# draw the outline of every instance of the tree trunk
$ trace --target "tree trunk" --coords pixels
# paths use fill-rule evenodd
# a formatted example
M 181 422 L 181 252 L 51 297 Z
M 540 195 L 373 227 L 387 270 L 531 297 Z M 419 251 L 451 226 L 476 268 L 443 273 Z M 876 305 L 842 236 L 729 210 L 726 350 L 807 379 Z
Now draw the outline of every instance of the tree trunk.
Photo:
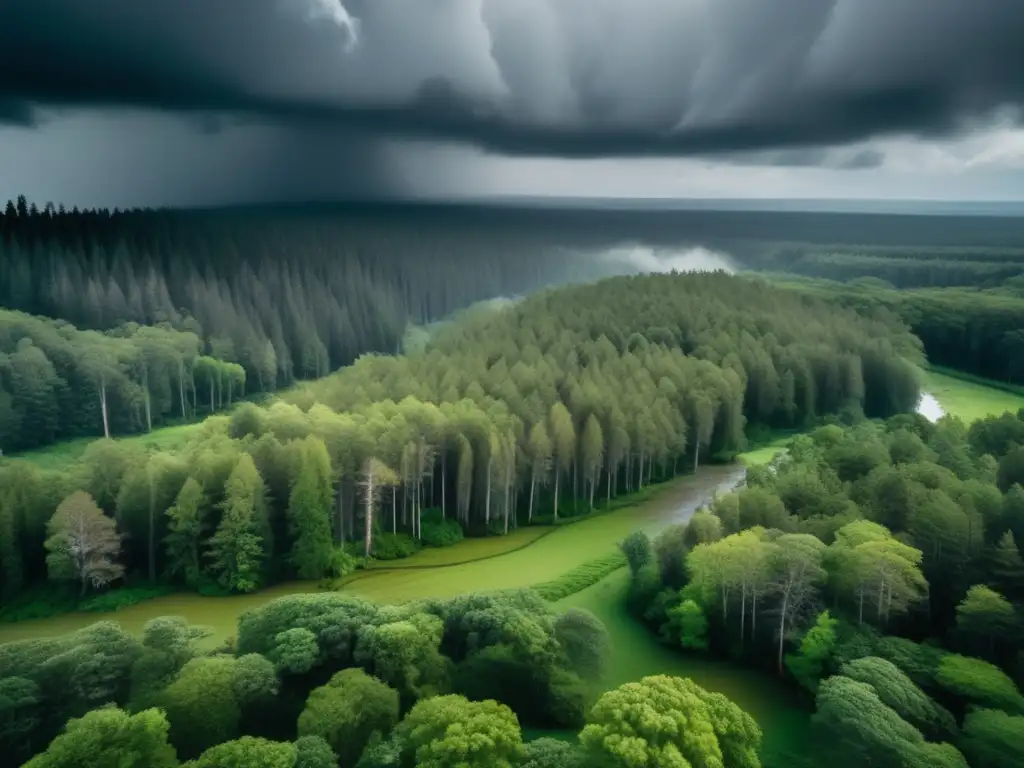
M 699 453 L 699 442 L 695 440 L 694 453 L 694 457 L 693 470 L 695 475 L 698 469 Z
M 446 519 L 446 452 L 442 452 L 441 487 L 441 500 L 442 520 Z
M 534 498 L 536 479 L 536 472 L 535 470 L 531 472 L 531 477 L 529 497 L 528 516 L 528 522 L 532 522 L 533 509 L 534 503 Z
M 372 464 L 368 464 L 366 476 L 365 522 L 364 545 L 364 553 L 365 557 L 369 558 L 371 553 L 372 545 L 373 508 L 375 488 L 373 470 Z
M 105 377 L 101 376 L 100 385 L 100 397 L 102 421 L 105 438 L 109 439 L 110 437 L 109 423 L 106 392 Z
M 144 402 L 145 411 L 147 426 L 147 432 L 152 432 L 152 427 L 151 395 L 150 394 L 148 378 L 148 371 L 144 371 L 143 378 Z
M 781 609 L 777 661 L 778 671 L 780 675 L 783 673 L 783 657 L 785 634 L 784 630 L 788 605 L 789 592 L 787 591 L 784 596 Z
M 398 490 L 396 485 L 392 490 L 392 520 L 393 534 L 397 534 L 397 496 Z
M 215 386 L 212 377 L 209 384 L 210 404 L 210 412 L 211 414 L 215 412 Z
M 556 467 L 555 473 L 554 494 L 554 508 L 553 521 L 557 523 L 558 517 L 559 484 L 559 477 L 560 473 Z
M 489 456 L 486 470 L 487 474 L 486 483 L 485 512 L 485 524 L 489 527 L 490 519 L 491 497 L 492 465 L 493 456 Z
M 747 584 L 745 579 L 742 583 L 741 602 L 741 631 L 740 635 L 741 645 L 741 651 L 743 650 L 745 638 L 745 626 L 746 606 Z
M 182 418 L 183 420 L 187 419 L 187 415 L 184 380 L 184 364 L 180 362 L 179 369 L 179 396 Z

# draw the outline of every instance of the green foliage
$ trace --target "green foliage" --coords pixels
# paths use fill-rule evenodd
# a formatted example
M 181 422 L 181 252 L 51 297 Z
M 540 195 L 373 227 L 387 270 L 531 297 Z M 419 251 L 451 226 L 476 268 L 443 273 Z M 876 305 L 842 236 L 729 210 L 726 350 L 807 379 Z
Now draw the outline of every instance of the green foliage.
M 427 547 L 444 547 L 453 545 L 464 539 L 463 527 L 454 518 L 442 518 L 439 510 L 433 509 L 423 511 L 420 523 L 420 542 Z
M 294 768 L 296 761 L 296 748 L 294 744 L 270 741 L 266 739 L 248 736 L 243 737 L 214 746 L 204 752 L 200 757 L 185 764 L 185 768 Z
M 824 674 L 837 642 L 836 628 L 839 622 L 830 616 L 829 611 L 819 614 L 814 626 L 802 638 L 798 653 L 787 655 L 785 659 L 786 666 L 800 685 L 807 690 L 815 692 Z
M 926 743 L 920 732 L 881 700 L 872 685 L 842 676 L 833 676 L 822 681 L 817 692 L 817 710 L 812 719 L 826 735 L 831 745 L 827 753 L 830 763 L 853 766 L 871 765 L 899 767 L 907 765 L 924 767 L 938 765 L 965 768 L 966 763 L 953 747 Z
M 542 737 L 526 743 L 523 750 L 523 758 L 519 764 L 520 768 L 586 768 L 586 755 L 579 746 L 568 742 L 546 737 Z
M 510 768 L 519 764 L 523 754 L 521 733 L 515 714 L 507 707 L 492 701 L 472 702 L 460 696 L 449 695 L 427 699 L 416 704 L 396 729 L 396 736 L 401 746 L 401 763 L 403 767 L 432 768 Z
M 993 652 L 998 639 L 1010 642 L 1016 634 L 1018 622 L 1012 605 L 1000 594 L 983 585 L 975 585 L 969 589 L 963 601 L 957 606 L 956 615 L 957 629 L 967 646 L 976 649 L 982 649 L 982 655 Z
M 182 487 L 173 505 L 167 510 L 168 524 L 168 534 L 165 541 L 168 561 L 167 573 L 172 576 L 181 578 L 187 587 L 197 588 L 202 578 L 202 567 L 201 548 L 206 529 L 207 500 L 202 485 L 190 476 Z
M 762 733 L 752 718 L 723 696 L 707 692 L 688 679 L 654 675 L 635 683 L 628 683 L 601 696 L 588 715 L 587 724 L 579 736 L 589 758 L 599 765 L 721 765 L 725 768 L 760 768 L 759 751 Z
M 1014 714 L 1024 714 L 1024 700 L 1011 679 L 997 667 L 982 660 L 949 653 L 940 662 L 936 678 L 937 683 L 949 692 L 970 703 L 985 707 L 1001 709 Z
M 75 608 L 75 611 L 103 613 L 117 611 L 140 603 L 149 600 L 170 595 L 176 591 L 170 585 L 153 584 L 151 585 L 128 586 L 89 597 L 79 602 Z
M 651 542 L 647 535 L 641 532 L 636 532 L 627 537 L 619 546 L 624 555 L 634 577 L 638 574 L 640 570 L 652 560 L 652 547 Z
M 707 632 L 708 622 L 703 610 L 699 604 L 691 599 L 686 599 L 668 611 L 667 616 L 669 623 L 666 630 L 669 635 L 678 641 L 682 648 L 689 650 L 708 650 Z
M 334 675 L 328 684 L 313 690 L 298 721 L 298 734 L 303 737 L 320 736 L 337 754 L 343 765 L 355 765 L 373 737 L 386 737 L 399 720 L 399 693 L 357 669 L 348 669 Z
M 569 669 L 584 679 L 599 682 L 603 677 L 612 651 L 608 633 L 601 621 L 588 611 L 577 608 L 570 608 L 557 617 L 553 626 L 554 635 L 563 650 Z
M 967 713 L 963 725 L 963 736 L 959 744 L 972 766 L 982 766 L 986 768 L 1016 768 L 1024 763 L 1024 716 L 1018 715 L 1014 716 L 1002 711 L 989 709 L 976 709 Z
M 627 564 L 626 558 L 620 551 L 603 557 L 592 560 L 574 568 L 554 580 L 537 585 L 533 589 L 545 600 L 549 602 L 556 602 L 581 591 L 595 584 L 610 574 Z
M 168 742 L 168 722 L 160 711 L 152 709 L 130 715 L 116 708 L 101 708 L 88 713 L 84 717 L 70 721 L 62 734 L 57 737 L 45 751 L 28 762 L 26 768 L 107 768 L 111 766 L 145 766 L 149 768 L 176 768 L 179 764 L 174 750 Z
M 325 740 L 316 736 L 303 736 L 296 740 L 295 745 L 296 754 L 294 768 L 337 768 L 338 764 L 337 756 Z
M 409 534 L 401 533 L 396 534 L 390 533 L 382 533 L 376 535 L 373 540 L 372 557 L 377 560 L 387 561 L 407 558 L 420 550 L 419 542 Z
M 83 596 L 89 586 L 96 588 L 105 587 L 123 576 L 124 568 L 116 561 L 120 554 L 121 538 L 117 532 L 115 522 L 104 515 L 87 493 L 79 491 L 66 498 L 60 505 L 47 525 L 48 537 L 44 545 L 48 553 L 46 559 L 48 573 L 51 579 L 58 580 L 77 581 L 80 585 L 80 592 Z
M 951 714 L 931 699 L 890 661 L 876 657 L 865 657 L 848 662 L 841 667 L 841 675 L 870 685 L 883 703 L 892 709 L 902 718 L 918 729 L 931 741 L 953 740 L 957 734 L 956 724 Z
M 227 481 L 220 525 L 209 543 L 211 570 L 218 575 L 218 583 L 227 590 L 242 592 L 252 592 L 260 586 L 265 542 L 259 531 L 259 516 L 263 503 L 264 486 L 250 455 L 244 453 Z
M 332 541 L 330 519 L 334 498 L 330 458 L 323 440 L 310 436 L 300 446 L 299 457 L 300 468 L 291 489 L 288 510 L 289 530 L 293 540 L 290 559 L 300 579 L 319 579 L 327 575 L 331 567 L 334 547 Z

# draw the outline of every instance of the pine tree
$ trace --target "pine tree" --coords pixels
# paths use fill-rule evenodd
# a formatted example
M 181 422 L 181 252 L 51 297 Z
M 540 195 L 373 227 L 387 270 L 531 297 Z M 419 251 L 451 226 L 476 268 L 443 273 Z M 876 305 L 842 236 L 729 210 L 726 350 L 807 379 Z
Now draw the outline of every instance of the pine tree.
M 333 498 L 330 461 L 324 441 L 315 437 L 309 437 L 301 445 L 299 458 L 300 467 L 290 494 L 288 510 L 289 530 L 293 538 L 291 561 L 301 579 L 320 579 L 330 570 L 333 554 L 330 520 Z
M 211 570 L 218 575 L 218 581 L 222 587 L 231 591 L 250 592 L 259 588 L 261 580 L 261 565 L 264 558 L 263 539 L 260 535 L 257 517 L 259 508 L 263 505 L 264 486 L 251 456 L 244 452 L 229 477 L 225 489 L 225 499 L 221 506 L 222 518 L 215 535 L 210 539 L 208 556 L 211 560 Z
M 167 510 L 169 521 L 169 531 L 165 540 L 168 559 L 168 573 L 172 575 L 181 575 L 186 585 L 193 588 L 198 586 L 201 576 L 201 564 L 200 551 L 205 525 L 206 499 L 202 485 L 190 476 L 180 490 L 174 505 Z

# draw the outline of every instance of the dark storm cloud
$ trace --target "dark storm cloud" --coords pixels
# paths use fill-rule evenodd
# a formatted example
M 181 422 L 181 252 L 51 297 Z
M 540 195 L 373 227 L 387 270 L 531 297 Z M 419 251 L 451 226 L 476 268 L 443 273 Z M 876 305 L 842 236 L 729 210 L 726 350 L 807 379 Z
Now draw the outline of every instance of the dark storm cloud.
M 497 152 L 574 157 L 697 154 L 812 147 L 853 142 L 888 133 L 947 135 L 1000 109 L 1024 105 L 1024 3 L 1020 0 L 340 0 L 8 0 L 0 4 L 0 119 L 25 123 L 32 108 L 122 106 L 188 113 L 222 113 L 256 121 L 329 128 L 334 125 L 369 133 L 463 141 Z M 864 154 L 852 167 L 876 164 L 878 157 Z

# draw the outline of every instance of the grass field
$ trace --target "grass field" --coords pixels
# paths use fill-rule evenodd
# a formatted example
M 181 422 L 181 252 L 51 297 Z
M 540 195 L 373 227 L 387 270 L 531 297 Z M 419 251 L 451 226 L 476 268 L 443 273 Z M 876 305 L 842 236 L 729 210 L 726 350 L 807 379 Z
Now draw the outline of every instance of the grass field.
M 746 466 L 761 466 L 769 463 L 780 453 L 784 450 L 787 443 L 793 438 L 793 434 L 789 434 L 780 437 L 767 444 L 737 455 L 737 460 Z
M 85 451 L 87 446 L 100 438 L 88 437 L 64 442 L 20 454 L 14 454 L 10 458 L 26 460 L 41 469 L 50 470 L 63 468 L 79 459 Z M 201 429 L 201 423 L 159 428 L 145 435 L 117 438 L 119 442 L 139 451 L 164 450 L 174 450 L 184 445 L 190 437 Z
M 993 415 L 997 416 L 1007 411 L 1015 413 L 1024 406 L 1024 396 L 973 381 L 934 371 L 924 372 L 924 390 L 931 393 L 939 402 L 945 411 L 960 418 L 967 423 Z
M 729 489 L 742 477 L 742 470 L 734 466 L 707 466 L 699 474 L 668 483 L 653 498 L 637 507 L 619 510 L 553 529 L 522 529 L 507 538 L 470 539 L 445 549 L 423 551 L 404 561 L 402 567 L 383 566 L 360 572 L 343 586 L 342 591 L 383 602 L 396 603 L 426 597 L 448 597 L 468 592 L 523 587 L 553 581 L 586 563 L 613 553 L 616 544 L 637 528 L 653 531 L 676 519 L 685 519 L 714 492 Z M 317 583 L 293 582 L 272 587 L 257 594 L 225 597 L 206 597 L 195 594 L 177 594 L 132 605 L 114 614 L 78 613 L 0 625 L 0 643 L 18 639 L 58 635 L 104 619 L 114 619 L 129 631 L 138 633 L 149 618 L 171 615 L 183 616 L 192 623 L 209 627 L 217 640 L 233 635 L 239 615 L 281 595 L 317 591 Z

